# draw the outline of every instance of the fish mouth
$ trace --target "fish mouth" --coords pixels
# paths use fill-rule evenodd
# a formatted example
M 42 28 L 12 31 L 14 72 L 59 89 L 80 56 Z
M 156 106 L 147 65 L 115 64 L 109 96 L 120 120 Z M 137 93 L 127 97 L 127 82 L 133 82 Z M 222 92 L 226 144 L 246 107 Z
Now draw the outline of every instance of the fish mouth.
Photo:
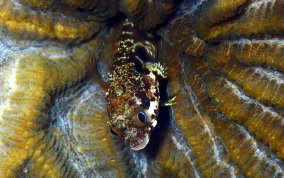
M 131 149 L 137 151 L 145 148 L 147 145 L 149 141 L 149 135 L 147 134 L 146 136 L 141 139 L 140 139 L 135 143 L 130 145 Z

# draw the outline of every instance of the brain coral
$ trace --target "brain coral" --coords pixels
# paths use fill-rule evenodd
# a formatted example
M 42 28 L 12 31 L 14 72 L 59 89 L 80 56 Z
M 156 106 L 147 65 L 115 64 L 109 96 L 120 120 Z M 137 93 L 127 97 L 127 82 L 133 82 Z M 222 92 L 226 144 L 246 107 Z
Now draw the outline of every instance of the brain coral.
M 284 0 L 154 0 L 150 1 L 112 0 L 0 0 L 0 7 L 0 96 L 0 177 L 231 177 L 284 177 L 284 159 L 284 46 L 283 39 L 284 25 Z M 176 97 L 176 105 L 169 107 L 161 107 L 158 124 L 147 147 L 140 151 L 133 151 L 118 138 L 111 134 L 107 122 L 105 95 L 102 84 L 110 70 L 120 30 L 121 19 L 127 18 L 133 22 L 138 29 L 150 31 L 157 39 L 158 61 L 167 67 L 168 79 L 161 86 L 162 98 Z M 99 76 L 101 81 L 91 80 L 91 74 Z M 96 60 L 97 67 L 90 65 L 92 60 Z

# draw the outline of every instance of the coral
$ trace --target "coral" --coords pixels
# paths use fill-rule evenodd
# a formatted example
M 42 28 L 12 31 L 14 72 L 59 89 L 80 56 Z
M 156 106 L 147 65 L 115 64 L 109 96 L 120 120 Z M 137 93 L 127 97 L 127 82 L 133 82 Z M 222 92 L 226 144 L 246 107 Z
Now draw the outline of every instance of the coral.
M 22 3 L 27 5 L 32 8 L 46 9 L 50 8 L 54 5 L 55 1 L 56 0 L 21 0 Z
M 226 39 L 226 38 L 239 37 L 249 38 L 253 36 L 260 38 L 262 38 L 266 35 L 280 35 L 283 31 L 283 24 L 281 21 L 283 18 L 283 0 L 274 0 L 266 1 L 256 1 L 241 7 L 246 7 L 245 9 L 243 8 L 241 12 L 236 15 L 235 19 L 226 22 L 217 24 L 216 26 L 212 26 L 208 33 L 203 35 L 205 39 L 209 40 Z
M 219 131 L 222 139 L 226 144 L 229 151 L 230 157 L 231 155 L 232 160 L 238 164 L 242 172 L 244 172 L 246 176 L 251 177 L 259 177 L 263 176 L 268 177 L 275 177 L 280 176 L 281 169 L 279 165 L 277 165 L 275 161 L 268 161 L 267 155 L 264 152 L 257 150 L 258 146 L 256 142 L 245 129 L 238 125 L 233 122 L 226 120 L 221 119 L 223 118 L 216 118 L 214 122 L 217 132 Z
M 164 135 L 163 134 L 164 139 L 160 141 L 162 142 L 160 146 L 163 149 L 160 149 L 156 156 L 155 161 L 155 168 L 157 175 L 157 177 L 186 177 L 190 175 L 196 175 L 196 171 L 194 167 L 193 163 L 189 155 L 189 151 L 186 146 L 182 144 L 182 141 L 178 140 L 178 135 L 172 130 Z
M 192 28 L 190 28 L 190 23 L 185 23 L 184 19 L 180 18 L 181 19 L 176 19 L 171 22 L 168 26 L 169 30 L 167 30 L 160 32 L 162 37 L 170 44 L 182 52 L 186 53 L 187 55 L 194 56 L 199 56 L 203 55 L 206 45 L 205 41 L 201 40 L 196 34 Z M 178 29 L 180 30 L 175 30 Z
M 168 17 L 175 9 L 178 4 L 178 0 L 157 0 L 149 1 L 139 0 L 135 1 L 131 0 L 121 0 L 119 4 L 120 10 L 133 22 L 141 29 L 152 29 L 156 27 L 158 25 L 164 22 Z M 151 13 L 154 12 L 156 13 Z
M 0 123 L 0 177 L 284 177 L 284 119 L 283 115 L 284 99 L 283 94 L 284 90 L 283 33 L 283 0 L 182 0 L 122 1 L 108 0 L 58 0 L 1 0 L 0 5 Z M 121 24 L 125 17 L 129 18 L 139 29 L 152 32 L 159 62 L 167 68 L 167 80 L 163 81 L 160 89 L 162 101 L 176 95 L 176 104 L 170 107 L 161 107 L 157 125 L 146 148 L 140 151 L 133 151 L 118 137 L 111 134 L 107 119 L 104 85 L 116 50 Z
M 87 84 L 84 88 L 84 93 L 78 95 L 68 96 L 68 98 L 73 98 L 70 102 L 71 107 L 66 114 L 62 115 L 63 120 L 60 122 L 64 122 L 62 132 L 63 137 L 67 139 L 73 137 L 73 140 L 65 143 L 66 147 L 69 148 L 72 153 L 72 158 L 80 160 L 82 163 L 79 170 L 82 176 L 90 171 L 100 171 L 100 174 L 109 177 L 115 176 L 122 177 L 126 177 L 126 170 L 122 163 L 122 156 L 116 153 L 120 150 L 118 148 L 114 149 L 113 145 L 116 144 L 113 135 L 109 134 L 110 132 L 108 125 L 105 122 L 107 115 L 105 111 L 104 94 L 103 90 L 96 84 L 96 85 Z
M 283 40 L 241 40 L 239 41 L 222 42 L 219 47 L 219 45 L 214 46 L 210 47 L 208 52 L 207 59 L 212 65 L 220 65 L 220 66 L 228 64 L 229 65 L 236 63 L 236 64 L 240 64 L 254 66 L 252 65 L 259 66 L 265 66 L 267 65 L 276 69 L 283 72 L 284 71 L 283 52 Z
M 14 37 L 18 39 L 41 40 L 50 39 L 65 43 L 79 43 L 88 39 L 96 33 L 99 29 L 98 23 L 91 21 L 88 22 L 88 17 L 84 18 L 87 20 L 82 20 L 74 15 L 74 17 L 70 16 L 70 17 L 65 16 L 65 14 L 60 12 L 43 12 L 27 8 L 13 1 L 7 0 L 3 0 L 0 4 L 0 26 L 7 31 L 7 33 Z
M 214 76 L 208 83 L 208 92 L 210 96 L 217 105 L 220 110 L 229 117 L 245 125 L 251 132 L 255 134 L 269 144 L 271 149 L 276 151 L 276 155 L 280 158 L 283 158 L 283 142 L 278 141 L 283 139 L 283 117 L 278 113 L 256 101 L 244 95 L 234 84 L 227 80 L 222 77 L 218 78 Z M 230 107 L 233 105 L 235 107 Z
M 222 160 L 218 149 L 217 148 L 215 137 L 215 133 L 213 131 L 212 124 L 208 116 L 204 113 L 200 113 L 199 109 L 191 100 L 195 100 L 192 89 L 188 83 L 189 77 L 188 72 L 192 70 L 188 69 L 189 62 L 183 62 L 179 63 L 175 62 L 180 59 L 179 58 L 172 48 L 166 45 L 164 46 L 166 54 L 160 57 L 167 62 L 166 66 L 173 66 L 168 70 L 169 74 L 174 73 L 174 76 L 169 76 L 172 78 L 177 78 L 180 80 L 170 80 L 169 86 L 170 92 L 174 94 L 177 93 L 177 104 L 173 106 L 173 114 L 175 119 L 176 125 L 182 132 L 189 145 L 191 145 L 193 154 L 196 156 L 198 166 L 204 177 L 209 177 L 213 175 L 219 177 L 224 176 L 228 176 L 232 175 L 234 171 L 232 167 L 226 163 L 226 160 Z M 168 54 L 169 51 L 173 51 L 173 53 Z M 188 100 L 184 100 L 184 98 L 188 98 Z M 180 70 L 176 70 L 178 67 Z
M 96 16 L 96 20 L 105 20 L 109 18 L 114 16 L 117 13 L 118 9 L 118 5 L 116 1 L 117 0 L 62 0 L 60 1 L 64 4 L 70 5 L 69 6 L 78 8 L 82 9 L 86 11 L 90 11 L 92 15 Z
M 62 164 L 57 156 L 61 152 L 57 152 L 58 148 L 54 148 L 55 138 L 49 138 L 47 131 L 50 122 L 52 121 L 45 111 L 51 101 L 52 93 L 71 85 L 83 78 L 86 73 L 89 62 L 92 52 L 88 50 L 87 45 L 96 46 L 96 42 L 91 42 L 84 46 L 71 49 L 58 48 L 52 47 L 43 49 L 39 48 L 13 51 L 9 56 L 9 68 L 8 73 L 4 73 L 2 80 L 8 77 L 6 80 L 9 90 L 7 91 L 5 101 L 2 102 L 1 113 L 1 166 L 0 171 L 2 175 L 9 177 L 19 170 L 27 161 L 31 160 L 31 172 L 35 167 L 46 166 L 46 172 L 38 173 L 41 175 L 62 175 L 61 170 L 54 169 L 50 169 L 57 161 Z M 53 154 L 51 150 L 56 150 Z M 62 53 L 63 49 L 66 52 Z M 43 142 L 45 139 L 48 141 Z
M 279 108 L 283 108 L 284 106 L 282 95 L 284 91 L 284 83 L 283 78 L 284 78 L 283 74 L 276 71 L 266 69 L 259 67 L 254 67 L 232 66 L 223 66 L 220 70 L 221 73 L 225 75 L 230 79 L 243 88 L 244 91 L 250 96 L 268 105 L 273 105 Z

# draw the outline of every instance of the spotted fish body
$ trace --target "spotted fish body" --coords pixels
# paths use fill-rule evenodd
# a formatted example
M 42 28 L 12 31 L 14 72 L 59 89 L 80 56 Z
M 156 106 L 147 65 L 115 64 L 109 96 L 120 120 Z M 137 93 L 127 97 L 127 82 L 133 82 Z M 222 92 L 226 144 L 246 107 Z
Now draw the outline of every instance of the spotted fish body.
M 134 150 L 139 150 L 144 148 L 149 141 L 150 135 L 157 123 L 157 118 L 160 99 L 158 75 L 164 76 L 162 66 L 156 63 L 148 62 L 156 58 L 156 49 L 151 36 L 147 33 L 143 31 L 140 31 L 134 27 L 132 23 L 126 20 L 122 26 L 122 31 L 113 62 L 112 70 L 108 77 L 109 86 L 106 93 L 107 109 L 109 117 L 109 124 L 112 131 L 124 139 L 127 144 Z

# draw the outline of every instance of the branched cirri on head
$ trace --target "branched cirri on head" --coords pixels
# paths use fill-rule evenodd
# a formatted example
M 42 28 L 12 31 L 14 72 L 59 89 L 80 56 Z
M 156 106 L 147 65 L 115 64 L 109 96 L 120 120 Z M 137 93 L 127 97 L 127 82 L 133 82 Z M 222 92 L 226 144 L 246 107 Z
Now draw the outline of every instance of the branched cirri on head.
M 134 150 L 139 150 L 144 148 L 149 141 L 150 135 L 157 123 L 157 118 L 160 99 L 159 84 L 158 78 L 161 77 L 166 78 L 165 72 L 162 66 L 158 63 L 154 63 L 153 61 L 156 57 L 156 47 L 153 41 L 152 35 L 146 32 L 136 29 L 132 23 L 127 20 L 122 24 L 122 31 L 113 63 L 111 72 L 108 77 L 109 86 L 106 93 L 107 109 L 109 117 L 109 122 L 112 132 L 124 138 L 125 142 Z

